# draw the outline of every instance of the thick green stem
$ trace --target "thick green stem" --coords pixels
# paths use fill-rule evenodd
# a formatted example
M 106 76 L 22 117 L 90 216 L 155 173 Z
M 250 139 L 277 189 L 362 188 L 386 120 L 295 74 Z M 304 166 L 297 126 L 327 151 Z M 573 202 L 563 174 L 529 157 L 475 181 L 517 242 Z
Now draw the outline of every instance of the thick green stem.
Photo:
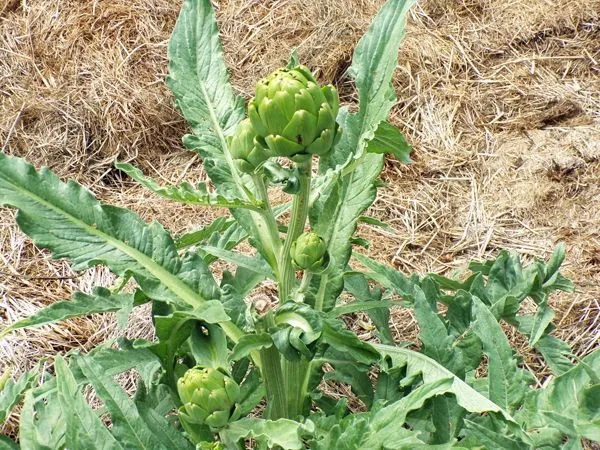
M 279 282 L 279 297 L 281 302 L 289 302 L 295 282 L 295 272 L 290 255 L 291 245 L 304 230 L 307 217 L 310 197 L 312 159 L 307 157 L 306 161 L 296 163 L 299 175 L 300 191 L 294 196 L 291 216 L 287 234 L 281 254 L 280 259 L 281 268 Z M 287 401 L 286 418 L 294 418 L 303 414 L 307 394 L 305 386 L 305 382 L 309 362 L 304 359 L 294 362 L 282 358 L 282 365 L 285 381 L 285 390 L 288 396 Z
M 281 363 L 281 355 L 274 345 L 260 351 L 262 364 L 262 377 L 264 382 L 267 395 L 267 418 L 273 420 L 288 417 L 287 412 L 287 408 L 288 402 L 287 398 L 286 385 Z M 275 325 L 272 312 L 268 312 L 265 318 L 268 328 Z
M 295 272 L 290 255 L 290 251 L 292 244 L 303 231 L 308 214 L 308 209 L 310 197 L 311 177 L 312 159 L 307 157 L 307 160 L 297 164 L 299 175 L 300 191 L 294 196 L 291 217 L 286 238 L 280 258 L 281 270 L 279 289 L 280 302 L 286 302 L 290 299 L 290 295 L 295 281 Z
M 293 362 L 283 358 L 283 370 L 286 383 L 287 383 L 286 390 L 288 394 L 287 403 L 287 417 L 293 419 L 305 413 L 305 407 L 307 395 L 306 384 L 306 380 L 308 373 L 309 362 L 304 357 L 299 361 Z

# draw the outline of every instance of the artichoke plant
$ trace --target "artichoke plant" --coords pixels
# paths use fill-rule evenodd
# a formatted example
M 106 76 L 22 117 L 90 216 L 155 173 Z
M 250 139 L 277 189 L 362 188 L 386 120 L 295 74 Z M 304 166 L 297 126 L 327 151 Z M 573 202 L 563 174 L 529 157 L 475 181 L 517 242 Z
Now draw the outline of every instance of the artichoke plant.
M 293 263 L 299 268 L 311 272 L 317 272 L 326 268 L 329 262 L 329 258 L 325 241 L 315 232 L 305 232 L 298 237 L 296 241 L 292 243 L 290 253 Z
M 339 99 L 336 89 L 330 85 L 321 87 L 308 68 L 300 65 L 290 69 L 280 69 L 258 82 L 256 89 L 256 95 L 250 102 L 248 108 L 249 119 L 272 156 L 280 156 L 289 157 L 312 154 L 323 155 L 329 152 L 339 139 L 341 130 L 336 122 L 339 105 Z
M 177 386 L 178 392 L 183 405 L 179 410 L 179 416 L 185 424 L 205 424 L 212 428 L 223 428 L 234 416 L 236 403 L 240 395 L 239 385 L 222 369 L 197 366 L 187 371 L 178 381 Z
M 261 166 L 269 156 L 266 149 L 257 139 L 257 134 L 249 119 L 245 119 L 239 125 L 234 135 L 230 138 L 229 143 L 231 154 L 238 169 L 245 173 L 251 173 Z

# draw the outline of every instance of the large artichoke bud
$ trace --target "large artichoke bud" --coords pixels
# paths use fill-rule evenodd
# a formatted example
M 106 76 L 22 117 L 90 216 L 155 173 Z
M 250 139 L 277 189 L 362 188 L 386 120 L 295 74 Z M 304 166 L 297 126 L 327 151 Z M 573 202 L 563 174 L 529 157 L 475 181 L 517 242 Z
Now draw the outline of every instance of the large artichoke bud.
M 245 119 L 239 124 L 235 134 L 229 140 L 230 151 L 235 163 L 239 170 L 245 173 L 251 173 L 265 161 L 269 156 L 266 149 L 257 139 L 257 134 L 249 119 Z
M 280 156 L 291 157 L 296 155 L 309 154 L 325 155 L 339 139 L 341 132 L 336 121 L 339 108 L 339 99 L 336 89 L 331 85 L 320 87 L 309 69 L 304 66 L 297 66 L 291 69 L 280 69 L 258 82 L 256 89 L 256 96 L 249 102 L 248 115 L 259 136 L 263 139 L 272 156 Z
M 305 232 L 298 237 L 292 244 L 290 251 L 290 255 L 294 264 L 299 268 L 311 272 L 318 272 L 324 270 L 327 266 L 329 262 L 329 258 L 327 250 L 327 246 L 323 239 L 315 232 Z
M 194 424 L 200 425 L 205 424 L 213 428 L 220 428 L 225 426 L 229 421 L 234 413 L 236 403 L 240 395 L 239 385 L 223 370 L 198 366 L 188 370 L 178 381 L 177 386 L 178 392 L 183 405 L 179 410 L 180 417 L 187 425 Z

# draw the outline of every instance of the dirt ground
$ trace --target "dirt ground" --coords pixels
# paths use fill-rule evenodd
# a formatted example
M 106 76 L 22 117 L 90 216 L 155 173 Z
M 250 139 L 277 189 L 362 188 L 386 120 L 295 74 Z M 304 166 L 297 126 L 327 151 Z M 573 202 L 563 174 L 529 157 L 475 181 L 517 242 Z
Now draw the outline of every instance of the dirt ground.
M 468 259 L 494 256 L 503 248 L 515 249 L 526 258 L 547 257 L 558 242 L 566 242 L 568 254 L 563 272 L 578 284 L 575 294 L 555 295 L 550 301 L 557 310 L 556 334 L 570 342 L 579 356 L 596 349 L 600 340 L 600 0 L 421 0 L 411 11 L 406 40 L 400 52 L 394 85 L 399 99 L 390 116 L 414 147 L 414 164 L 408 167 L 390 159 L 382 178 L 387 184 L 369 213 L 390 223 L 393 233 L 364 225 L 359 232 L 373 242 L 368 253 L 406 273 L 432 271 L 453 274 L 464 268 Z M 76 179 L 104 201 L 131 208 L 148 220 L 157 219 L 176 234 L 201 226 L 223 212 L 181 207 L 143 191 L 111 166 L 115 158 L 133 162 L 150 175 L 166 182 L 204 179 L 200 159 L 182 148 L 180 137 L 188 131 L 164 83 L 167 67 L 166 46 L 182 1 L 155 0 L 0 0 L 0 146 L 6 153 L 25 157 L 38 166 L 47 165 L 62 177 Z M 354 46 L 383 1 L 379 0 L 224 0 L 216 1 L 227 61 L 235 87 L 250 98 L 255 80 L 287 62 L 291 49 L 297 47 L 301 61 L 316 71 L 322 81 L 336 83 L 345 102 L 354 101 L 353 87 L 346 74 Z M 52 261 L 46 252 L 38 250 L 14 225 L 14 212 L 3 208 L 0 212 L 0 328 L 80 289 L 88 292 L 94 284 L 110 285 L 114 278 L 102 268 L 74 274 L 64 262 Z M 0 373 L 10 364 L 18 374 L 42 358 L 77 347 L 85 350 L 106 339 L 122 335 L 147 337 L 151 331 L 146 310 L 132 317 L 133 326 L 122 332 L 110 314 L 12 334 L 0 342 Z M 401 337 L 415 337 L 415 325 L 409 312 L 398 311 L 393 322 Z M 527 362 L 540 373 L 545 370 L 531 354 Z M 3 429 L 10 432 L 14 419 Z

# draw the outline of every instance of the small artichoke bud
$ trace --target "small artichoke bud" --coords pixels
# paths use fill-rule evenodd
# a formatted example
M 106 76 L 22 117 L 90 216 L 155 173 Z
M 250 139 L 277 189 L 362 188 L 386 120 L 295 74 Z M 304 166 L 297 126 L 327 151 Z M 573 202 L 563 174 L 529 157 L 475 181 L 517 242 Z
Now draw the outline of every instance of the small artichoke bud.
M 205 424 L 213 428 L 220 428 L 225 426 L 232 417 L 233 412 L 240 395 L 239 385 L 222 369 L 209 368 L 198 366 L 187 371 L 177 382 L 178 393 L 183 404 L 179 411 L 180 418 L 188 424 Z
M 339 139 L 341 132 L 336 121 L 339 108 L 339 99 L 336 89 L 330 85 L 321 88 L 308 68 L 300 65 L 290 69 L 280 69 L 258 82 L 255 96 L 248 105 L 248 115 L 259 136 L 270 150 L 271 156 L 293 157 L 297 155 L 327 154 Z
M 305 232 L 298 237 L 292 244 L 290 251 L 290 255 L 294 264 L 299 268 L 311 272 L 318 272 L 324 270 L 327 266 L 329 262 L 329 258 L 327 250 L 327 246 L 323 239 L 315 232 Z
M 239 170 L 245 173 L 252 173 L 269 157 L 267 150 L 257 139 L 257 134 L 249 119 L 245 119 L 239 124 L 235 134 L 229 140 L 230 151 L 235 163 Z

